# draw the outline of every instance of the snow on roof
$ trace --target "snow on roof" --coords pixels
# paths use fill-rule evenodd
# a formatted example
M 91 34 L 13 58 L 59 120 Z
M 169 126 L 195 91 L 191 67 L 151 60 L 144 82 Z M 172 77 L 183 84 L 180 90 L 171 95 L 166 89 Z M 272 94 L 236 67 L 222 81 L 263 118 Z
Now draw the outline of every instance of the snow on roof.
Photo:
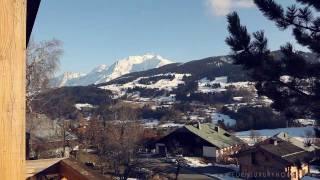
M 82 108 L 94 108 L 94 106 L 88 103 L 79 103 L 74 105 L 78 110 L 82 110 Z
M 317 147 L 313 145 L 309 146 L 305 146 L 305 145 L 304 141 L 294 137 L 289 136 L 288 134 L 284 132 L 281 132 L 277 134 L 270 139 L 273 139 L 282 141 L 286 141 L 289 142 L 294 145 L 298 147 L 307 151 L 314 151 Z
M 289 135 L 293 137 L 306 137 L 306 132 L 310 132 L 314 133 L 314 127 L 312 126 L 308 126 L 304 127 L 298 127 L 284 128 L 270 129 L 254 130 L 261 136 L 270 137 L 275 135 L 281 132 L 285 132 Z M 249 137 L 251 132 L 251 130 L 247 131 L 237 132 L 236 135 L 238 137 Z
M 316 124 L 316 120 L 312 119 L 297 119 L 293 121 L 302 125 L 315 125 Z
M 202 159 L 195 157 L 183 157 L 183 158 L 190 167 L 205 167 L 213 165 L 210 163 L 206 163 L 202 161 Z
M 232 134 L 221 128 L 211 123 L 207 123 L 203 124 L 200 124 L 200 128 L 195 126 L 196 125 L 189 125 L 183 126 L 191 132 L 205 140 L 215 146 L 221 149 L 224 148 L 240 144 L 244 143 L 242 141 L 242 140 L 236 137 Z
M 176 127 L 180 127 L 184 126 L 184 124 L 170 123 L 163 123 L 165 124 L 161 124 L 159 127 L 163 128 Z

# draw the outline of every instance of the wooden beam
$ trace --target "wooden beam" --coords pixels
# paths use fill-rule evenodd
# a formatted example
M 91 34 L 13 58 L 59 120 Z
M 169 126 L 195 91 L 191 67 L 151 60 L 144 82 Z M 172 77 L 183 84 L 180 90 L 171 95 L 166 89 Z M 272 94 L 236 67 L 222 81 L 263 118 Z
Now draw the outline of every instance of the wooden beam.
M 20 180 L 25 179 L 25 83 L 26 43 L 26 0 L 0 0 L 0 180 Z
M 31 160 L 27 160 L 26 163 L 26 178 L 29 178 L 39 176 L 42 174 L 46 174 L 44 175 L 50 174 L 54 174 L 59 172 L 59 164 L 61 160 L 66 159 L 64 158 L 55 158 L 51 159 L 47 159 Z
M 104 177 L 101 175 L 94 172 L 88 168 L 81 164 L 77 161 L 73 159 L 69 158 L 70 159 L 65 159 L 60 162 L 60 167 L 59 174 L 64 178 L 67 180 L 75 180 L 73 179 L 80 180 L 104 180 L 108 178 Z

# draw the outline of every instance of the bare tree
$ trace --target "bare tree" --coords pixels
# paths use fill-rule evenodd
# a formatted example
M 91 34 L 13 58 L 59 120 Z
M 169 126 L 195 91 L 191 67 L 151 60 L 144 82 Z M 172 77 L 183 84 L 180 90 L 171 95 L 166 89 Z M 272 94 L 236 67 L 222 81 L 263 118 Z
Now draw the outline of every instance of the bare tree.
M 103 151 L 104 142 L 105 136 L 105 131 L 104 127 L 97 117 L 92 117 L 90 120 L 89 124 L 84 134 L 84 148 L 88 148 L 90 145 L 94 145 L 96 146 L 98 151 Z
M 123 121 L 118 123 L 112 124 L 109 125 L 106 130 L 105 149 L 104 155 L 105 155 L 111 165 L 112 169 L 114 170 L 114 174 L 122 180 L 126 180 L 131 172 L 132 172 L 133 168 L 138 166 L 139 162 L 137 157 L 139 149 L 141 145 L 143 134 L 143 129 L 139 124 L 134 122 Z
M 183 149 L 178 142 L 174 140 L 174 141 L 170 142 L 172 143 L 173 151 L 172 153 L 175 159 L 176 168 L 175 175 L 175 180 L 178 180 L 179 175 L 180 175 L 182 163 L 183 163 L 183 159 L 181 155 L 183 155 Z
M 137 110 L 128 106 L 122 105 L 112 107 L 112 110 L 107 120 L 103 120 L 98 117 L 94 117 L 90 119 L 89 124 L 84 133 L 83 132 L 82 143 L 84 147 L 94 146 L 97 150 L 97 154 L 99 157 L 101 168 L 102 175 L 106 167 L 109 170 L 118 178 L 122 180 L 126 180 L 136 167 L 139 167 L 140 163 L 138 159 L 138 153 L 140 148 L 142 147 L 144 135 L 144 130 L 142 126 L 137 122 Z
M 115 121 L 111 121 L 105 125 L 104 146 L 102 154 L 107 160 L 111 168 L 116 176 L 123 180 L 127 179 L 134 168 L 138 166 L 139 162 L 137 157 L 139 149 L 141 148 L 143 140 L 143 129 L 141 125 L 136 121 L 137 117 L 137 111 L 127 106 L 122 106 L 115 109 L 114 118 Z
M 251 130 L 250 133 L 250 138 L 253 140 L 254 144 L 255 144 L 262 141 L 261 135 L 258 131 L 254 130 Z
M 29 128 L 27 129 L 30 134 L 30 141 L 33 135 L 32 131 L 37 125 L 33 122 L 37 118 L 37 114 L 33 112 L 32 107 L 32 102 L 38 93 L 48 88 L 50 78 L 52 78 L 55 72 L 59 69 L 60 59 L 63 53 L 62 44 L 59 40 L 54 39 L 48 41 L 36 42 L 33 40 L 30 41 L 27 51 L 26 74 L 26 83 L 27 87 L 26 88 L 27 94 L 26 98 L 27 116 L 27 123 Z
M 69 122 L 64 119 L 62 119 L 61 123 L 60 121 L 61 133 L 60 133 L 62 137 L 62 157 L 68 157 L 70 152 L 67 153 L 66 149 L 67 145 L 70 149 L 71 147 L 70 140 L 72 141 L 74 137 L 70 133 L 71 130 L 70 125 L 71 127 L 70 122 Z
M 304 145 L 307 147 L 311 146 L 314 141 L 315 136 L 313 131 L 311 130 L 305 130 L 305 134 Z
M 49 80 L 53 77 L 55 73 L 58 69 L 60 64 L 60 59 L 63 53 L 62 42 L 58 40 L 54 39 L 48 41 L 36 42 L 33 40 L 30 41 L 27 51 L 27 64 L 26 62 L 27 69 L 26 75 L 27 93 L 27 113 L 32 113 L 31 103 L 34 97 L 39 93 L 45 89 L 49 87 Z

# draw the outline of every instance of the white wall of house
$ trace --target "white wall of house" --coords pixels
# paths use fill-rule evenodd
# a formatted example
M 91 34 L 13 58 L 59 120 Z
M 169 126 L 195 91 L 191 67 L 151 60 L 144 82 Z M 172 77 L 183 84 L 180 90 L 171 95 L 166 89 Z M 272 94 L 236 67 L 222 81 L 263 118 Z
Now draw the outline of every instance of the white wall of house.
M 216 157 L 216 148 L 215 147 L 203 146 L 203 157 Z

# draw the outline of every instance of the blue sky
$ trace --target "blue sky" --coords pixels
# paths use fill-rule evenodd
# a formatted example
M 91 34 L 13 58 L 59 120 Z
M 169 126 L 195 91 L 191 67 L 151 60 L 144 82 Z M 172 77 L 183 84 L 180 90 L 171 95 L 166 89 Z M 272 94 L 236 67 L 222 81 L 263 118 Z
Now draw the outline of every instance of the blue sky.
M 229 54 L 230 50 L 224 41 L 228 34 L 225 14 L 233 10 L 238 11 L 243 24 L 247 24 L 248 30 L 252 32 L 260 29 L 264 29 L 269 39 L 269 47 L 274 50 L 287 41 L 294 42 L 290 32 L 282 32 L 277 29 L 274 24 L 266 19 L 253 4 L 250 0 L 89 0 L 43 0 L 38 15 L 34 29 L 33 38 L 38 41 L 55 38 L 63 41 L 65 53 L 61 61 L 61 70 L 59 73 L 67 71 L 78 72 L 88 72 L 94 67 L 101 64 L 106 64 L 110 65 L 117 60 L 132 55 L 141 55 L 147 53 L 153 53 L 158 54 L 168 59 L 178 62 L 183 62 L 212 56 Z M 291 0 L 280 0 L 284 4 L 289 4 Z

